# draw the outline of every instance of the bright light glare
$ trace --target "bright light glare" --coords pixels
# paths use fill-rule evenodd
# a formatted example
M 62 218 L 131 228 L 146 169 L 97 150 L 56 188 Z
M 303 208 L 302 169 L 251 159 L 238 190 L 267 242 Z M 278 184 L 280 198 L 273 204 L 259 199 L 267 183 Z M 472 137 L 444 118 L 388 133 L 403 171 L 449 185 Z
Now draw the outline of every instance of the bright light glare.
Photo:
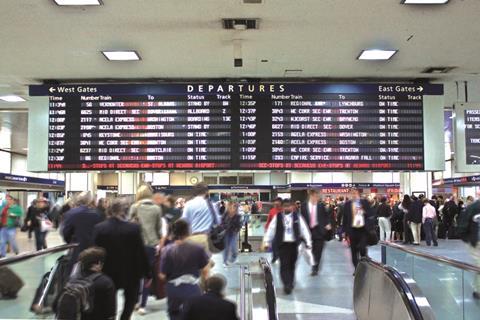
M 26 101 L 25 99 L 19 96 L 15 95 L 7 95 L 3 96 L 0 96 L 0 100 L 2 100 L 6 102 L 22 102 Z
M 108 60 L 113 61 L 127 61 L 140 60 L 140 58 L 136 51 L 128 50 L 130 51 L 102 51 L 102 52 Z
M 403 3 L 404 4 L 444 4 L 448 3 L 449 0 L 404 0 Z
M 62 6 L 82 6 L 97 5 L 101 5 L 101 4 L 100 0 L 54 0 L 57 5 Z
M 397 51 L 398 50 L 391 50 L 371 49 L 367 49 L 362 51 L 362 52 L 358 58 L 360 60 L 387 60 L 391 58 Z

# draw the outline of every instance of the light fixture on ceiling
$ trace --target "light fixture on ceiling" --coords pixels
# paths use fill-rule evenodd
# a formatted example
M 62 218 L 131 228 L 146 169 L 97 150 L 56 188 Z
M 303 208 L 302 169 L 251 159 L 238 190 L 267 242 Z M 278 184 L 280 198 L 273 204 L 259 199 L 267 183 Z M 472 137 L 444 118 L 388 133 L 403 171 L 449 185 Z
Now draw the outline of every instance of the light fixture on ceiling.
M 392 58 L 398 51 L 399 50 L 394 50 L 374 49 L 366 49 L 361 52 L 357 59 L 360 60 L 388 60 Z
M 407 4 L 407 5 L 411 4 L 416 5 L 422 5 L 441 4 L 445 4 L 449 2 L 449 0 L 402 0 L 401 4 Z
M 19 96 L 15 95 L 6 95 L 4 96 L 0 96 L 0 100 L 7 102 L 24 102 L 27 101 L 23 98 Z
M 139 55 L 136 51 L 132 50 L 120 50 L 112 51 L 108 50 L 110 51 L 102 51 L 102 53 L 106 58 L 107 60 L 112 61 L 136 61 L 141 59 Z
M 97 6 L 102 5 L 102 1 L 100 0 L 54 0 L 55 3 L 60 6 Z
M 454 67 L 430 67 L 423 70 L 422 73 L 426 73 L 437 74 L 447 73 L 452 70 L 456 68 Z

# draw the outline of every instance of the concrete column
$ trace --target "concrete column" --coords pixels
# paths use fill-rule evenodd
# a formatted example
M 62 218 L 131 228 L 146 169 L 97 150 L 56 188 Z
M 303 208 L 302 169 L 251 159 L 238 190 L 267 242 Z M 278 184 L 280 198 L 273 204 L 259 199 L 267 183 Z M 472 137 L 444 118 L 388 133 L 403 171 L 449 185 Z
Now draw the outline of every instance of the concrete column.
M 97 174 L 89 172 L 83 172 L 79 173 L 65 173 L 65 192 L 74 192 L 91 191 L 94 193 L 96 192 L 97 180 Z
M 400 189 L 403 194 L 407 194 L 411 195 L 414 192 L 421 192 L 425 194 L 429 199 L 432 195 L 432 187 L 431 172 L 401 172 L 400 175 Z
M 139 173 L 131 172 L 120 172 L 118 177 L 118 191 L 119 195 L 134 195 L 136 192 L 137 187 L 143 182 L 141 181 L 140 180 Z

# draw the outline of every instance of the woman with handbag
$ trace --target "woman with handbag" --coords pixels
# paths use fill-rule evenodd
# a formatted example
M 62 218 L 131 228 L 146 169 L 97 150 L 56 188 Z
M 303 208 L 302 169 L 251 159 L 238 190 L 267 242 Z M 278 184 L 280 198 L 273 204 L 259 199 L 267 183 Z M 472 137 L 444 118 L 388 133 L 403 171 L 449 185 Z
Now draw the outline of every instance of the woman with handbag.
M 19 225 L 20 218 L 23 214 L 22 208 L 17 204 L 17 200 L 12 197 L 9 194 L 6 198 L 6 203 L 1 212 L 1 223 L 2 227 L 0 229 L 0 257 L 6 257 L 6 247 L 7 241 L 10 245 L 10 246 L 15 254 L 19 254 L 19 249 L 16 240 L 16 230 Z
M 53 228 L 53 223 L 49 220 L 48 216 L 49 210 L 49 204 L 47 198 L 38 198 L 35 208 L 31 210 L 30 214 L 27 218 L 27 225 L 33 229 L 35 237 L 36 249 L 38 251 L 47 248 L 46 237 L 49 230 L 50 232 Z

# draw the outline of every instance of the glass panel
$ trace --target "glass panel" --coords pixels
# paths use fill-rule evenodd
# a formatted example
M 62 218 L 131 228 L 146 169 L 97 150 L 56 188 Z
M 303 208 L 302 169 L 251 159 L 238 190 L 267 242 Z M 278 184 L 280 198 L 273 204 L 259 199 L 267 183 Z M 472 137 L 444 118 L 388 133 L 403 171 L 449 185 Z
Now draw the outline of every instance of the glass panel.
M 476 274 L 472 272 L 464 271 L 464 280 L 463 284 L 464 292 L 464 319 L 468 320 L 469 319 L 477 319 L 480 315 L 480 301 L 473 298 L 473 292 L 475 291 L 480 292 L 480 275 Z
M 414 257 L 414 263 L 413 278 L 417 283 L 423 293 L 427 298 L 438 320 L 443 320 L 462 319 L 463 311 L 463 270 L 420 257 Z
M 398 271 L 407 273 L 408 275 L 412 276 L 413 272 L 413 267 L 414 261 L 413 256 L 405 252 L 390 247 L 386 247 L 386 264 L 391 266 L 397 269 Z
M 0 319 L 34 319 L 40 317 L 30 312 L 30 307 L 34 297 L 36 290 L 39 285 L 44 274 L 50 271 L 55 264 L 56 260 L 67 252 L 60 252 L 42 256 L 9 265 L 8 268 L 24 281 L 24 285 L 17 294 L 17 298 L 5 299 L 0 299 Z M 52 313 L 41 316 L 41 318 L 53 319 Z M 1 284 L 5 284 L 4 279 Z

